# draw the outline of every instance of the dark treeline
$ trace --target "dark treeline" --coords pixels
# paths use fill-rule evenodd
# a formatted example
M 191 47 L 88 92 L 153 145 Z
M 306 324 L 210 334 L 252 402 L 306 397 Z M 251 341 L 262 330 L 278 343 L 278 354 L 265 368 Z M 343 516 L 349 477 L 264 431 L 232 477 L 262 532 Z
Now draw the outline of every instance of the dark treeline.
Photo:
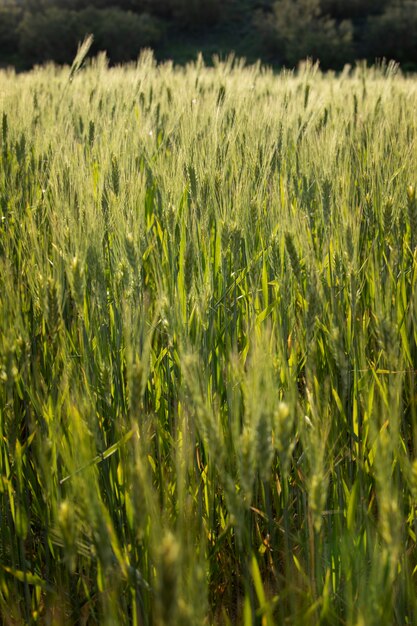
M 258 58 L 275 65 L 295 66 L 299 60 L 308 57 L 320 59 L 321 67 L 338 69 L 358 59 L 366 59 L 371 62 L 383 57 L 399 61 L 404 69 L 417 70 L 417 0 L 118 0 L 93 0 L 87 3 L 80 0 L 3 0 L 0 10 L 0 65 L 13 65 L 23 69 L 50 60 L 60 63 L 71 62 L 80 40 L 88 33 L 94 33 L 94 52 L 106 50 L 111 62 L 118 63 L 137 58 L 141 48 L 152 47 L 158 59 L 172 58 L 179 63 L 195 57 L 200 49 L 208 61 L 213 53 L 224 55 L 232 51 L 251 60 Z

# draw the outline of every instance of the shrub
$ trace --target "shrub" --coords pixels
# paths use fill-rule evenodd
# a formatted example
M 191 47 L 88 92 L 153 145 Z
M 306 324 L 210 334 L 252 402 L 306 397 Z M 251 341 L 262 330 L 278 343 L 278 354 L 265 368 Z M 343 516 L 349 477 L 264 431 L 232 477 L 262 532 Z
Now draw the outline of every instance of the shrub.
M 124 11 L 129 10 L 140 13 L 149 11 L 149 7 L 153 2 L 153 0 L 89 0 L 88 4 L 85 0 L 31 0 L 31 2 L 42 2 L 44 8 L 54 6 L 55 8 L 70 9 L 80 11 L 88 8 L 103 9 L 112 9 L 117 8 Z
M 382 15 L 368 18 L 365 44 L 365 48 L 368 58 L 372 60 L 384 57 L 415 66 L 417 65 L 417 40 L 415 35 L 417 28 L 417 2 L 413 1 L 405 1 L 407 2 L 397 3 L 392 6 L 388 7 Z
M 32 64 L 52 60 L 58 63 L 70 63 L 76 52 L 78 43 L 87 33 L 93 33 L 95 38 L 93 51 L 105 50 L 112 62 L 118 62 L 127 61 L 137 57 L 141 48 L 154 45 L 160 40 L 162 31 L 158 20 L 145 13 L 139 14 L 114 8 L 101 10 L 93 7 L 78 11 L 67 9 L 59 9 L 53 7 L 42 12 L 32 13 L 26 13 L 19 29 L 20 37 L 20 50 L 25 59 Z
M 0 49 L 3 54 L 12 54 L 18 52 L 18 26 L 21 19 L 21 11 L 14 7 L 4 7 L 0 9 Z
M 342 65 L 351 57 L 352 51 L 351 46 L 353 30 L 352 23 L 348 20 L 338 22 L 321 11 L 320 0 L 279 0 L 273 4 L 273 14 L 258 13 L 256 19 L 256 25 L 264 40 L 265 45 L 274 54 L 279 56 L 283 62 L 292 66 L 302 59 L 308 57 L 319 59 L 324 68 Z
M 179 23 L 188 28 L 207 26 L 213 25 L 221 19 L 223 6 L 225 3 L 220 0 L 171 0 L 173 12 L 174 16 Z
M 135 59 L 142 48 L 156 45 L 160 41 L 162 34 L 161 22 L 147 13 L 136 14 L 130 11 L 123 11 L 116 9 L 97 10 L 93 9 L 86 9 L 80 12 L 80 17 L 85 33 L 92 32 L 95 38 L 93 50 L 105 50 L 112 62 L 117 63 Z
M 102 9 L 114 9 L 116 5 L 120 9 L 124 11 L 131 11 L 137 13 L 147 13 L 157 16 L 167 18 L 174 18 L 179 21 L 185 26 L 199 24 L 211 24 L 218 20 L 221 14 L 221 9 L 223 4 L 222 0 L 116 0 L 90 0 L 88 4 L 88 8 Z M 44 6 L 51 6 L 80 11 L 86 8 L 86 4 L 85 0 L 29 0 L 32 2 L 42 2 Z
M 322 12 L 338 19 L 356 19 L 365 17 L 370 15 L 382 13 L 390 0 L 321 0 L 320 4 Z
M 53 7 L 44 11 L 26 13 L 19 27 L 19 45 L 20 51 L 25 60 L 32 64 L 52 60 L 58 63 L 69 63 L 76 53 L 78 42 L 82 39 L 83 33 L 80 28 L 81 24 L 77 12 L 71 10 L 59 9 Z

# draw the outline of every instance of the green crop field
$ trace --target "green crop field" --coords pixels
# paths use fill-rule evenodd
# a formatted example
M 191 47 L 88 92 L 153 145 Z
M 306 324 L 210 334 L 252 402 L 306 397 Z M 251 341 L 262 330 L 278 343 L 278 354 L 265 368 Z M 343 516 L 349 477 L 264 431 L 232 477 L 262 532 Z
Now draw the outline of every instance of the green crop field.
M 150 52 L 144 52 L 137 64 L 109 69 L 104 56 L 71 68 L 43 67 L 26 74 L 0 71 L 0 607 L 0 624 L 180 626 L 220 625 L 265 626 L 391 626 L 417 623 L 417 160 L 417 79 L 403 76 L 394 64 L 347 69 L 340 75 L 322 73 L 310 63 L 281 74 L 230 59 L 207 68 L 200 59 L 184 68 L 156 64 Z

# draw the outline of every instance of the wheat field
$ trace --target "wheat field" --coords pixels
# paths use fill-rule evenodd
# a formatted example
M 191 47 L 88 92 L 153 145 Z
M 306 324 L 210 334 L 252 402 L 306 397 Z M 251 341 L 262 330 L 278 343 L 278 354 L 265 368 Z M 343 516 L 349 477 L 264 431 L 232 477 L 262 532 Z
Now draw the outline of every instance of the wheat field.
M 136 64 L 109 69 L 104 55 L 73 68 L 40 67 L 26 74 L 0 71 L 0 514 L 0 620 L 2 624 L 184 626 L 241 624 L 245 626 L 302 625 L 391 626 L 417 623 L 416 575 L 417 439 L 417 117 L 417 81 L 391 63 L 324 74 L 308 61 L 295 72 L 274 72 L 231 58 L 206 67 L 201 58 L 183 68 L 157 63 L 146 50 Z

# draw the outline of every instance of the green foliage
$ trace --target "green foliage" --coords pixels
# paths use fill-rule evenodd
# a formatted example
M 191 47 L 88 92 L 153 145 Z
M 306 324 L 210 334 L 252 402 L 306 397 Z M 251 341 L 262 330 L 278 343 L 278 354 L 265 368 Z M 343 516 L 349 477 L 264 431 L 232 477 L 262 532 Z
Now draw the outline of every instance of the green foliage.
M 79 40 L 86 34 L 83 29 L 77 13 L 72 11 L 55 8 L 51 8 L 44 12 L 26 13 L 19 27 L 19 46 L 23 57 L 31 59 L 33 63 L 39 63 L 49 60 L 54 60 L 58 63 L 68 63 L 75 56 Z
M 18 26 L 21 20 L 22 14 L 19 9 L 11 7 L 0 7 L 0 49 L 3 54 L 17 53 L 18 49 Z
M 211 27 L 219 21 L 223 13 L 224 5 L 227 5 L 227 1 L 217 0 L 170 0 L 174 15 L 180 24 L 189 28 L 196 27 L 203 28 Z
M 26 58 L 30 58 L 32 62 L 40 63 L 49 60 L 54 60 L 59 63 L 69 63 L 75 54 L 79 40 L 89 33 L 94 33 L 94 51 L 105 50 L 113 62 L 127 61 L 138 56 L 141 49 L 157 44 L 161 37 L 162 33 L 158 20 L 145 13 L 137 14 L 117 9 L 104 9 L 88 8 L 81 11 L 53 8 L 34 13 L 26 13 L 19 29 L 21 54 Z
M 362 59 L 375 60 L 381 58 L 395 59 L 410 70 L 417 65 L 417 54 L 412 34 L 416 11 L 416 0 L 292 0 L 247 0 L 239 4 L 232 0 L 122 0 L 116 4 L 110 0 L 92 0 L 87 4 L 82 0 L 26 0 L 23 4 L 11 0 L 1 9 L 0 32 L 0 61 L 14 62 L 27 67 L 45 60 L 53 60 L 59 63 L 70 62 L 79 39 L 89 32 L 95 33 L 95 51 L 106 49 L 112 62 L 136 60 L 140 48 L 151 46 L 159 59 L 171 58 L 180 62 L 193 58 L 201 51 L 208 57 L 234 50 L 238 54 L 254 60 L 264 55 L 273 64 L 294 66 L 308 57 L 319 60 L 323 69 L 342 69 L 344 65 Z
M 112 62 L 122 62 L 137 58 L 141 49 L 157 45 L 162 36 L 162 27 L 158 20 L 147 13 L 135 14 L 128 11 L 121 11 L 117 9 L 108 9 L 101 11 L 94 11 L 90 9 L 86 9 L 79 14 L 85 32 L 90 32 L 94 34 L 94 49 L 105 51 Z
M 256 24 L 270 49 L 279 55 L 286 65 L 294 66 L 299 61 L 308 57 L 319 59 L 324 68 L 341 66 L 351 58 L 353 28 L 351 22 L 347 20 L 338 23 L 331 17 L 322 13 L 320 0 L 279 0 L 273 4 L 273 15 L 258 13 Z
M 382 15 L 374 16 L 368 18 L 368 26 L 366 32 L 366 37 L 365 46 L 368 57 L 392 58 L 404 64 L 410 63 L 413 69 L 417 68 L 417 43 L 415 35 L 417 24 L 417 2 L 408 0 L 403 2 L 393 2 L 386 9 Z
M 375 14 L 379 14 L 383 12 L 385 8 L 389 5 L 391 0 L 349 0 L 348 2 L 345 0 L 320 0 L 320 5 L 323 13 L 338 19 L 354 19 L 363 18 Z

